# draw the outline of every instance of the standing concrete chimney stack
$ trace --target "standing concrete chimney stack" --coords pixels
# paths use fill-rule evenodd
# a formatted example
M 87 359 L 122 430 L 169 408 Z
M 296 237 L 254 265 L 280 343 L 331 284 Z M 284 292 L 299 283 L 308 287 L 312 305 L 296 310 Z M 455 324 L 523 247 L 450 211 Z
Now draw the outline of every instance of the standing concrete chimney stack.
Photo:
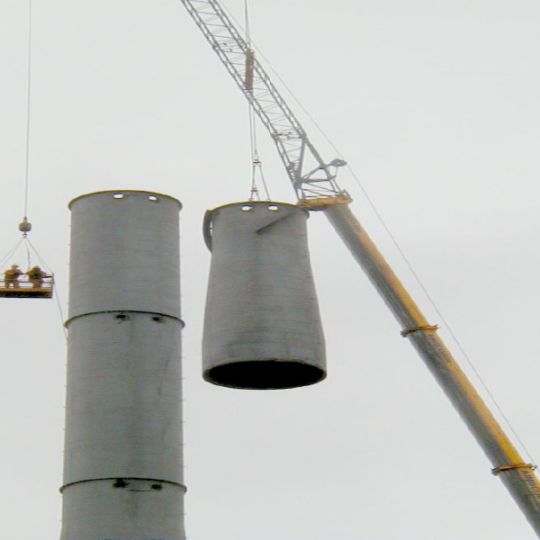
M 179 212 L 181 205 L 176 199 L 160 194 L 137 191 L 107 191 L 80 196 L 69 203 L 72 214 L 70 270 L 70 294 L 65 446 L 64 467 L 62 540 L 184 540 L 183 497 L 186 490 L 183 483 L 181 394 L 181 342 L 179 244 Z

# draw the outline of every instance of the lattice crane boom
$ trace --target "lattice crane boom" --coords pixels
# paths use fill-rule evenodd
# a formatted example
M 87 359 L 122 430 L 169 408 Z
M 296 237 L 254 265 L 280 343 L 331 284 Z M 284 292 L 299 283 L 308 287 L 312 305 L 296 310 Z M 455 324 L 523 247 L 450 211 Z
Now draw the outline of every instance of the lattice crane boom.
M 540 482 L 534 472 L 535 466 L 525 461 L 476 391 L 438 334 L 436 325 L 430 324 L 352 212 L 349 206 L 350 198 L 337 184 L 335 179 L 337 168 L 345 163 L 339 159 L 327 164 L 308 139 L 305 131 L 256 58 L 253 52 L 216 0 L 181 0 L 273 138 L 301 205 L 312 210 L 322 210 L 386 303 L 401 326 L 401 336 L 408 338 L 491 462 L 493 474 L 498 475 L 540 539 Z M 310 159 L 314 166 L 308 165 Z
M 206 38 L 270 134 L 276 146 L 298 199 L 307 201 L 322 198 L 333 198 L 346 195 L 336 183 L 336 175 L 338 167 L 345 164 L 342 160 L 336 159 L 327 164 L 309 139 L 304 129 L 273 83 L 266 71 L 257 59 L 253 50 L 239 32 L 228 15 L 216 0 L 180 0 L 183 4 Z

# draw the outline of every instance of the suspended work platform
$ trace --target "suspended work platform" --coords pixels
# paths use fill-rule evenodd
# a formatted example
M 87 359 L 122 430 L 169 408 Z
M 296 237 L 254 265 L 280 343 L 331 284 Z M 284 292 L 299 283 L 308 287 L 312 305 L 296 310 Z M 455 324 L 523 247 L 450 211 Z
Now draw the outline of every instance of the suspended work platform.
M 6 283 L 4 279 L 0 280 L 0 298 L 35 298 L 48 299 L 52 298 L 54 285 L 53 277 L 48 277 L 43 279 L 41 286 L 37 286 L 29 281 L 28 279 L 19 279 L 17 283 Z

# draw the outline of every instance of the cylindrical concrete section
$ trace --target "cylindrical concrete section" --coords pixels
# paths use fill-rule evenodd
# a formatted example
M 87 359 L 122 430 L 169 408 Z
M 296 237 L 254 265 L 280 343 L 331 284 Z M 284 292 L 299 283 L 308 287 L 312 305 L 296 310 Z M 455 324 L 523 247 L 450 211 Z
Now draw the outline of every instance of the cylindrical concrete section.
M 181 393 L 181 343 L 179 245 L 179 201 L 161 194 L 126 190 L 89 194 L 71 201 L 72 223 L 70 266 L 70 305 L 67 326 L 69 331 L 63 499 L 62 540 L 184 540 L 183 513 L 184 486 L 183 481 Z
M 223 206 L 207 213 L 204 226 L 206 242 L 212 252 L 212 257 L 206 305 L 203 342 L 203 377 L 214 384 L 243 389 L 277 389 L 292 388 L 316 383 L 326 377 L 325 344 L 309 257 L 306 222 L 309 214 L 296 206 L 284 203 L 251 201 Z
M 181 206 L 177 200 L 161 194 L 130 191 L 96 193 L 80 197 L 71 201 L 72 219 L 69 319 L 95 312 L 126 310 L 159 313 L 173 317 L 180 318 L 179 283 L 179 254 L 178 217 Z

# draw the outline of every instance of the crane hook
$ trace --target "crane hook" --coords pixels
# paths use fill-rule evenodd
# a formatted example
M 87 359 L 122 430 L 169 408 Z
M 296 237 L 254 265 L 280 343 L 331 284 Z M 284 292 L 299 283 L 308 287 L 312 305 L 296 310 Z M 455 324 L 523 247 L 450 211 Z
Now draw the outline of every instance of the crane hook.
M 24 237 L 26 237 L 29 231 L 30 232 L 32 228 L 31 224 L 28 220 L 27 216 L 24 216 L 22 221 L 19 225 L 18 229 L 22 232 Z

